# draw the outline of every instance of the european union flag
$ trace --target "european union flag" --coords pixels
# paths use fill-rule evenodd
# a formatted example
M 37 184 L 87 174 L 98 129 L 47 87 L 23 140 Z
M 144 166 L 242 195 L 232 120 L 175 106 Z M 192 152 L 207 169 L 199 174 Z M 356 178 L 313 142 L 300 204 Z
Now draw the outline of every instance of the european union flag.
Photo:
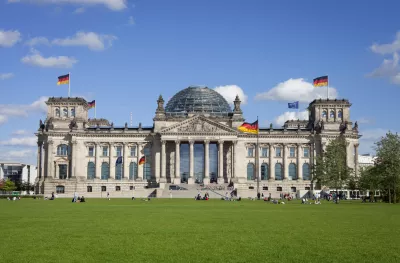
M 122 156 L 119 156 L 116 161 L 116 164 L 120 164 L 124 161 L 122 161 Z
M 288 104 L 288 108 L 291 109 L 298 109 L 299 107 L 299 101 L 295 101 L 297 102 L 289 103 Z

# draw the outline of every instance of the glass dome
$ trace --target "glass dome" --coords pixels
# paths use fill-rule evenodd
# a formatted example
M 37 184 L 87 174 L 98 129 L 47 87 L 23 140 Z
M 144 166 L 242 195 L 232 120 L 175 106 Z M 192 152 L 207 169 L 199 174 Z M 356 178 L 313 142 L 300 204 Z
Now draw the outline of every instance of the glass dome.
M 211 115 L 218 116 L 228 116 L 229 113 L 231 113 L 231 109 L 227 101 L 217 92 L 207 87 L 201 87 L 191 86 L 175 94 L 168 102 L 165 108 L 167 115 L 174 115 L 178 116 L 183 115 L 183 116 L 189 113 L 207 113 Z

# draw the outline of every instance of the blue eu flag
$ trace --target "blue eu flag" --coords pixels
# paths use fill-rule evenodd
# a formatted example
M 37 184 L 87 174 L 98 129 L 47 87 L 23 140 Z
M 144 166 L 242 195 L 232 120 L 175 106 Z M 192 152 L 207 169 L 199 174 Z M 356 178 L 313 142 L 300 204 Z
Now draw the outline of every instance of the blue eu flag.
M 123 162 L 122 160 L 122 156 L 119 156 L 116 161 L 116 164 L 119 164 Z
M 291 109 L 298 109 L 299 107 L 299 101 L 295 101 L 297 102 L 289 103 L 288 104 L 288 108 Z

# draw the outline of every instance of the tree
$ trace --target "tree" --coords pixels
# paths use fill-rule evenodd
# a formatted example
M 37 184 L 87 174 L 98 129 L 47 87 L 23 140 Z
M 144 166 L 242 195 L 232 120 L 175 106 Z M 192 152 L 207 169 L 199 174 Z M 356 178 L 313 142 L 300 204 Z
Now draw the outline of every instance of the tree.
M 16 189 L 14 182 L 10 181 L 12 180 L 7 179 L 6 182 L 5 180 L 1 187 L 1 190 L 8 192 L 8 191 L 12 191 Z
M 326 152 L 324 152 L 322 156 L 317 157 L 316 162 L 315 174 L 317 182 L 322 186 L 325 185 L 331 188 L 336 189 L 336 193 L 345 186 L 348 186 L 349 182 L 355 181 L 353 171 L 350 167 L 347 166 L 346 141 L 343 135 L 335 139 L 330 141 L 326 148 Z
M 392 193 L 394 204 L 397 200 L 397 194 L 400 194 L 400 190 L 399 186 L 400 180 L 400 136 L 396 133 L 395 135 L 389 131 L 384 138 L 383 136 L 380 141 L 376 142 L 376 156 L 377 154 L 376 164 L 374 169 L 374 173 L 379 183 L 382 192 L 387 193 L 390 204 L 392 201 Z

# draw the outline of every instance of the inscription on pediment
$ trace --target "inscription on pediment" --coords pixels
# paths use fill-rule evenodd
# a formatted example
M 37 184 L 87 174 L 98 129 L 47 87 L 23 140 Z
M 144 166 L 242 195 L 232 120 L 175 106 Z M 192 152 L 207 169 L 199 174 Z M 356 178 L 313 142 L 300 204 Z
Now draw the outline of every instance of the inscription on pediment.
M 174 127 L 169 128 L 165 129 L 164 133 L 165 132 L 187 133 L 231 133 L 235 131 L 227 127 L 226 128 L 221 125 L 221 127 L 220 128 L 218 124 L 214 124 L 200 118 L 196 118 L 188 122 L 181 123 L 181 124 Z

